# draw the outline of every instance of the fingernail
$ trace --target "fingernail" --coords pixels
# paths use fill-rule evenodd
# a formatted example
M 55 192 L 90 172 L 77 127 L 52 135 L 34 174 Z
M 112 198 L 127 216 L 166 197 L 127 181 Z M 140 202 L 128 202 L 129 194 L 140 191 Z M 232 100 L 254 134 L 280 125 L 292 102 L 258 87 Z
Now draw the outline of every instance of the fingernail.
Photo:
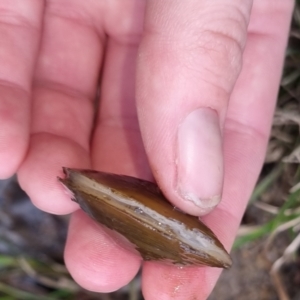
M 181 197 L 188 201 L 192 201 L 199 209 L 199 215 L 203 215 L 208 213 L 220 202 L 223 182 L 223 162 L 222 143 L 220 127 L 218 115 L 215 110 L 208 108 L 200 108 L 190 113 L 179 126 L 178 131 L 177 173 L 177 190 Z

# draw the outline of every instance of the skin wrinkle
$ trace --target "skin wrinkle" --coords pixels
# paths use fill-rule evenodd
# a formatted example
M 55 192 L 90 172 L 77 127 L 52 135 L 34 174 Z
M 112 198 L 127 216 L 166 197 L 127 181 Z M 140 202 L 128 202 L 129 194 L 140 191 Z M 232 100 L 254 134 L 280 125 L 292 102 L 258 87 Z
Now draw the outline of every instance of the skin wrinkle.
M 199 66 L 199 64 L 193 63 L 185 64 L 186 60 L 183 62 L 179 63 L 178 59 L 171 57 L 173 58 L 168 60 L 175 61 L 177 65 L 181 66 L 176 68 L 185 70 L 192 70 L 194 71 L 191 77 L 191 72 L 188 72 L 188 73 L 190 77 L 188 80 L 185 76 L 186 72 L 182 72 L 177 75 L 177 80 L 182 79 L 183 83 L 180 84 L 185 85 L 185 82 L 188 81 L 190 82 L 192 77 L 195 81 L 195 83 L 201 79 L 201 82 L 206 83 L 207 83 L 206 89 L 207 88 L 208 90 L 210 85 L 214 90 L 214 94 L 217 94 L 216 90 L 219 90 L 218 95 L 224 95 L 220 98 L 224 99 L 225 98 L 229 99 L 229 93 L 232 91 L 233 85 L 231 85 L 230 89 L 226 89 L 225 85 L 229 86 L 226 84 L 221 85 L 221 80 L 209 80 L 209 76 L 205 77 L 200 77 L 199 74 L 203 73 L 201 69 L 207 70 L 206 66 L 202 64 L 201 68 L 195 68 L 195 66 Z M 140 119 L 142 119 L 144 114 L 143 111 L 140 111 Z M 216 110 L 215 104 L 211 103 L 212 104 L 208 107 L 211 107 Z M 224 80 L 224 76 L 220 74 L 219 77 L 220 78 Z M 148 57 L 155 55 L 152 53 L 150 53 L 146 56 L 150 56 Z M 162 125 L 165 121 L 163 118 L 163 113 L 162 116 Z M 214 70 L 209 70 L 209 72 L 213 74 Z M 189 98 L 189 94 L 185 94 L 186 98 Z M 165 56 L 167 51 L 164 51 L 166 52 L 162 54 Z M 230 81 L 234 81 L 232 80 L 230 76 Z M 160 55 L 158 54 L 154 54 L 158 56 Z M 232 73 L 236 73 L 238 72 L 230 72 Z M 234 77 L 237 77 L 238 73 L 236 76 Z M 212 97 L 216 97 L 214 96 L 212 95 Z M 144 112 L 147 113 L 147 111 Z
M 22 85 L 4 79 L 0 79 L 0 87 L 3 88 L 1 87 L 7 88 L 5 87 L 10 88 L 18 92 L 24 93 L 28 98 L 31 94 L 31 93 L 30 89 L 26 90 Z
M 168 39 L 188 40 L 190 42 L 195 37 L 199 36 L 199 32 L 209 31 L 218 32 L 223 35 L 229 36 L 233 39 L 243 41 L 243 45 L 246 40 L 243 33 L 247 29 L 249 18 L 244 15 L 246 14 L 241 12 L 241 9 L 237 8 L 234 10 L 238 13 L 232 13 L 232 5 L 226 5 L 231 8 L 229 9 L 227 14 L 224 10 L 224 4 L 221 10 L 210 9 L 202 10 L 202 14 L 194 14 L 195 18 L 191 18 L 177 23 L 169 22 L 165 20 L 160 24 L 161 22 L 157 20 L 156 22 L 151 22 L 151 26 L 145 26 L 144 30 L 145 34 L 160 34 L 163 36 L 163 40 Z M 226 32 L 223 32 L 224 28 L 231 28 L 233 29 Z M 178 10 L 178 14 L 181 15 L 180 4 Z M 232 23 L 232 25 L 224 26 L 224 23 Z M 164 15 L 165 12 L 160 11 L 160 15 Z M 159 26 L 163 28 L 164 30 L 159 29 Z M 185 39 L 181 36 L 185 34 Z M 229 12 L 231 16 L 227 16 Z M 217 25 L 221 22 L 221 26 Z M 174 11 L 172 15 L 174 18 Z
M 44 123 L 42 119 L 35 118 L 32 122 L 32 126 L 31 133 L 47 132 L 56 136 L 60 136 L 70 140 L 74 140 L 84 148 L 89 147 L 91 135 L 89 128 L 90 128 L 92 121 L 91 119 L 86 120 L 80 116 L 75 108 L 78 107 L 79 103 L 88 104 L 84 108 L 85 114 L 86 116 L 88 112 L 93 110 L 90 103 L 78 98 L 67 97 L 72 99 L 72 103 L 74 107 L 68 109 L 68 99 L 64 99 L 64 101 L 60 101 L 57 105 L 56 100 L 51 103 L 42 104 L 40 103 L 36 103 L 33 108 L 34 113 L 38 110 L 42 112 L 44 118 L 48 119 L 48 123 Z M 80 132 L 86 133 L 86 137 L 81 139 L 76 136 Z M 55 121 L 56 115 L 60 113 L 60 110 L 64 111 L 60 115 L 63 117 Z M 76 119 L 76 123 L 72 120 Z M 80 130 L 76 130 L 77 127 Z
M 65 83 L 61 78 L 57 81 L 51 77 L 45 79 L 45 69 L 45 65 L 42 61 L 40 68 L 37 73 L 35 77 L 34 85 L 34 89 L 40 89 L 41 92 L 45 93 L 48 91 L 58 93 L 60 93 L 65 96 L 70 98 L 74 98 L 87 100 L 92 103 L 94 102 L 97 92 L 97 81 L 99 80 L 94 80 L 93 88 L 87 87 L 83 88 L 80 85 L 75 87 L 70 84 Z M 61 22 L 64 18 L 57 17 Z M 48 52 L 44 58 L 48 58 L 49 54 Z M 69 21 L 71 19 L 65 18 L 65 21 Z M 81 26 L 86 30 L 87 26 Z M 91 29 L 92 32 L 95 33 L 95 30 Z M 39 74 L 43 74 L 43 76 L 40 80 L 41 75 Z M 70 21 L 73 22 L 73 20 Z M 70 55 L 70 53 L 67 54 Z
M 21 16 L 8 17 L 4 16 L 4 18 L 0 13 L 0 27 L 2 27 L 2 25 L 18 28 L 23 29 L 30 30 L 39 34 L 40 32 L 40 24 L 35 24 L 31 23 L 25 18 L 19 17 Z
M 116 128 L 120 128 L 120 129 L 124 128 L 124 130 L 129 130 L 138 132 L 140 135 L 140 131 L 138 122 L 136 118 L 136 116 L 132 116 L 122 117 L 122 119 L 119 118 L 119 116 L 108 116 L 101 118 L 101 119 L 98 123 L 99 126 L 100 124 L 104 127 Z
M 235 232 L 238 228 L 240 223 L 243 216 L 244 215 L 238 216 L 238 217 L 231 212 L 230 207 L 222 205 L 222 200 L 219 205 L 216 208 L 211 214 L 211 215 L 215 214 L 219 217 L 214 221 L 210 221 L 212 217 L 204 216 L 199 218 L 203 223 L 211 228 L 213 228 L 214 233 L 218 236 L 222 236 L 222 239 L 220 240 L 227 250 L 230 251 L 230 247 L 231 243 L 234 239 L 235 238 L 230 236 L 232 236 L 232 230 L 229 231 L 221 224 L 217 221 L 220 219 L 224 220 L 229 219 L 235 221 L 232 223 L 237 224 L 235 228 L 234 227 Z
M 139 45 L 142 34 L 128 34 L 127 36 L 126 34 L 126 39 L 124 39 L 120 37 L 110 37 L 111 41 L 112 39 L 114 43 L 120 45 L 118 46 L 128 47 L 137 48 Z
M 249 18 L 244 15 L 239 8 L 235 8 L 237 13 L 232 13 L 232 9 L 228 11 L 231 14 L 230 17 L 226 10 L 220 10 L 221 16 L 214 12 L 212 17 L 216 21 L 211 23 L 210 22 L 210 26 L 209 30 L 213 32 L 218 32 L 222 35 L 228 36 L 228 37 L 241 43 L 241 48 L 244 48 L 245 43 L 247 38 L 245 37 L 244 33 L 247 29 L 249 22 Z M 221 23 L 221 25 L 218 24 Z
M 97 35 L 102 44 L 103 44 L 107 37 L 104 31 L 99 31 L 99 29 L 93 23 L 89 24 L 87 24 L 86 20 L 81 20 L 67 16 L 63 14 L 49 13 L 46 14 L 47 19 L 48 17 L 51 18 L 55 17 L 60 19 L 68 21 L 77 25 L 80 25 L 85 28 L 91 28 Z
M 89 6 L 84 5 L 84 10 L 78 10 L 78 8 L 70 7 L 68 7 L 67 11 L 64 5 L 66 4 L 61 2 L 63 1 L 57 1 L 57 3 L 54 3 L 54 1 L 51 1 L 50 5 L 47 5 L 46 10 L 46 16 L 49 17 L 53 16 L 68 20 L 73 22 L 77 24 L 81 24 L 82 26 L 89 27 L 101 34 L 100 34 L 99 38 L 104 38 L 105 36 L 104 32 L 101 29 L 99 32 L 99 28 L 103 28 L 103 24 L 101 22 L 99 25 L 99 20 L 95 20 L 94 17 L 94 12 L 90 12 L 85 9 Z M 99 15 L 101 15 L 102 11 L 104 11 L 103 7 L 98 7 L 99 11 Z M 107 1 L 100 1 L 101 3 L 105 3 Z
M 245 24 L 244 26 L 240 26 L 240 22 L 234 18 L 229 19 L 226 15 L 226 17 L 224 21 L 217 17 L 217 21 L 215 23 L 212 27 L 210 22 L 210 26 L 206 26 L 205 21 L 201 20 L 201 21 L 200 25 L 189 29 L 189 27 L 186 28 L 186 34 L 187 32 L 190 37 L 198 37 L 199 40 L 202 40 L 202 32 L 206 32 L 214 34 L 218 34 L 219 36 L 223 36 L 238 43 L 239 44 L 239 48 L 243 49 L 247 40 L 243 34 L 247 29 L 248 23 L 247 24 L 245 19 Z M 225 22 L 231 24 L 226 27 L 224 24 Z M 225 28 L 229 28 L 232 30 L 224 30 L 224 26 Z M 219 25 L 221 22 L 223 26 Z
M 148 39 L 157 39 L 162 42 L 156 46 L 158 52 L 162 52 L 164 56 L 168 56 L 172 60 L 176 61 L 176 64 L 188 69 L 193 70 L 201 74 L 205 70 L 215 75 L 209 82 L 206 75 L 203 81 L 212 83 L 212 81 L 217 83 L 219 87 L 225 90 L 227 94 L 231 92 L 233 87 L 233 83 L 236 79 L 241 70 L 242 52 L 243 43 L 237 42 L 239 41 L 230 38 L 230 36 L 225 36 L 218 32 L 213 32 L 209 30 L 200 34 L 201 38 L 201 45 L 197 42 L 187 45 L 189 46 L 180 44 L 177 39 L 169 40 L 166 44 L 159 35 L 158 37 L 151 35 Z M 199 63 L 199 53 L 203 53 L 200 56 L 211 54 L 210 55 L 212 63 L 209 65 L 207 62 L 204 64 Z M 227 64 L 220 69 L 218 61 L 226 61 L 230 61 L 229 66 Z M 193 56 L 189 55 L 184 57 L 178 56 L 177 53 L 184 53 L 186 52 L 195 54 Z M 230 74 L 230 76 L 225 77 L 223 73 L 225 72 Z M 223 44 L 215 43 L 221 40 L 223 40 Z M 150 57 L 154 55 L 152 52 L 147 55 Z M 228 59 L 230 57 L 235 57 L 231 61 Z M 199 80 L 199 74 L 194 76 Z M 212 51 L 217 55 L 211 55 Z M 231 69 L 230 73 L 227 69 Z M 204 39 L 206 35 L 208 38 Z M 205 66 L 208 64 L 210 67 Z M 181 77 L 184 76 L 183 72 Z M 144 56 L 143 60 L 145 60 Z
M 51 3 L 51 4 L 47 10 L 47 16 L 51 17 L 51 15 L 58 17 L 62 19 L 68 20 L 77 24 L 81 24 L 83 26 L 87 28 L 91 28 L 97 35 L 101 43 L 101 44 L 105 45 L 108 38 L 107 32 L 103 29 L 106 27 L 105 22 L 106 22 L 105 17 L 99 24 L 99 19 L 94 20 L 94 12 L 89 12 L 83 13 L 82 11 L 78 12 L 78 11 L 74 9 L 70 10 L 70 9 L 66 10 L 63 6 L 61 7 L 61 3 L 59 2 L 55 4 Z M 124 35 L 112 36 L 110 33 L 109 38 L 114 37 L 114 40 L 124 44 Z M 99 15 L 101 15 L 103 10 L 105 12 L 105 5 L 101 5 L 103 6 L 99 8 Z M 131 42 L 132 40 L 131 34 L 128 35 L 131 37 L 126 36 L 125 42 Z M 103 3 L 107 3 L 107 1 L 100 1 Z M 140 40 L 140 35 L 138 35 L 138 36 Z
M 88 101 L 93 103 L 95 100 L 95 96 L 92 92 L 89 96 L 88 93 L 85 93 L 80 90 L 70 86 L 66 86 L 66 85 L 59 82 L 58 81 L 41 79 L 42 80 L 36 79 L 34 81 L 34 89 L 43 89 L 55 92 L 57 93 L 58 92 L 65 95 L 65 96 L 73 98 L 82 99 L 88 100 Z
M 27 105 L 30 97 L 29 93 L 24 93 L 21 89 L 8 88 L 1 86 L 0 89 L 0 94 L 4 93 L 1 97 L 0 108 L 0 118 L 2 123 L 0 129 L 0 135 L 3 137 L 8 134 L 12 135 L 9 139 L 13 140 L 12 136 L 16 139 L 21 139 L 24 133 L 23 129 L 27 130 L 27 127 L 23 128 L 19 131 L 15 132 L 14 129 L 14 125 L 20 121 L 27 117 L 24 111 L 29 113 L 29 109 Z M 10 141 L 5 141 L 5 138 L 0 146 L 1 149 L 0 152 L 2 155 L 4 148 L 8 150 L 11 146 Z M 21 101 L 11 101 L 11 96 L 19 97 L 17 98 Z M 13 148 L 12 151 L 16 151 L 16 148 Z
M 233 119 L 227 116 L 226 121 L 225 131 L 229 131 L 245 136 L 250 136 L 251 138 L 250 140 L 254 138 L 254 137 L 259 139 L 262 141 L 267 141 L 269 138 L 269 134 L 265 133 L 258 128 L 257 128 L 251 124 L 253 123 L 247 124 L 242 122 L 236 119 Z
M 218 95 L 223 95 L 220 97 L 216 97 L 222 99 L 227 98 L 228 100 L 229 96 L 229 92 L 232 90 L 228 91 L 224 90 L 220 85 L 220 81 L 219 81 L 214 85 L 210 80 L 209 82 L 207 78 L 199 77 L 199 76 L 199 73 L 203 73 L 196 69 L 194 68 L 195 64 L 190 63 L 189 65 L 191 66 L 190 68 L 185 64 L 181 63 L 180 67 L 183 69 L 191 70 L 195 71 L 193 73 L 193 79 L 195 79 L 195 82 L 199 81 L 199 78 L 203 81 L 207 83 L 213 87 L 218 88 L 213 90 L 219 90 Z M 165 124 L 166 120 L 164 116 L 167 111 L 164 113 L 162 113 L 159 122 L 164 128 L 164 122 Z M 146 111 L 140 111 L 140 112 L 139 116 L 140 120 L 143 120 L 143 115 L 148 112 Z M 187 79 L 184 76 L 184 72 L 177 74 L 177 78 Z M 214 109 L 216 109 L 216 104 L 212 103 L 207 107 L 210 107 Z M 149 53 L 146 57 L 149 56 L 153 56 L 153 53 Z M 177 59 L 173 59 L 173 61 L 179 64 Z M 183 116 L 179 122 L 180 123 L 184 118 Z M 204 69 L 206 70 L 205 66 L 200 67 Z M 224 118 L 222 115 L 221 117 L 222 121 Z M 188 96 L 186 93 L 186 97 L 188 98 Z M 165 52 L 163 55 L 166 56 Z M 190 73 L 189 71 L 189 75 L 191 75 Z M 155 54 L 158 55 L 159 57 L 159 54 Z M 209 89 L 209 87 L 206 88 Z M 216 96 L 211 96 L 214 97 Z
M 67 137 L 66 137 L 49 132 L 43 131 L 38 131 L 40 132 L 35 132 L 31 134 L 31 138 L 34 139 L 38 138 L 41 136 L 48 136 L 48 138 L 52 138 L 51 137 L 65 140 L 65 142 L 69 144 L 73 144 L 75 149 L 83 150 L 83 152 L 87 152 L 88 153 L 90 152 L 90 148 L 88 147 L 84 147 L 84 146 L 80 144 L 76 141 Z
M 181 49 L 181 51 L 187 51 L 194 54 L 194 59 L 190 59 L 190 65 L 194 67 L 197 66 L 202 74 L 203 67 L 205 70 L 209 70 L 210 74 L 216 75 L 210 79 L 220 85 L 222 84 L 223 88 L 227 93 L 231 91 L 233 84 L 241 70 L 242 52 L 241 44 L 236 40 L 232 39 L 228 36 L 226 36 L 218 32 L 207 31 L 205 34 L 201 33 L 201 45 L 199 44 L 194 47 L 189 47 L 189 49 Z M 198 62 L 199 57 L 199 53 L 206 56 L 212 58 L 210 63 L 206 62 L 202 64 Z M 224 72 L 231 74 L 224 79 Z M 220 62 L 224 62 L 225 60 L 226 64 L 222 63 L 222 68 L 219 68 Z M 233 57 L 234 57 L 234 60 L 227 59 Z M 188 58 L 192 57 L 189 54 Z M 231 63 L 227 64 L 228 60 Z M 206 35 L 208 38 L 204 39 Z M 228 70 L 232 70 L 229 73 Z M 220 44 L 220 40 L 222 41 Z
M 213 82 L 213 81 L 201 76 L 198 76 L 201 74 L 196 74 L 198 75 L 193 77 L 198 80 L 200 79 L 202 83 L 207 83 L 207 89 L 209 89 L 209 86 L 213 88 L 217 94 L 222 95 L 223 100 L 224 98 L 228 99 L 233 88 L 232 86 L 231 90 L 227 90 L 223 87 L 218 84 L 218 82 Z M 187 67 L 185 66 L 187 70 L 191 70 L 195 72 L 194 73 L 198 72 L 199 71 L 198 70 L 192 67 Z M 205 67 L 203 69 L 205 70 L 209 73 L 214 74 L 213 71 Z M 208 106 L 209 108 L 216 109 L 213 104 L 212 106 Z M 185 118 L 183 117 L 181 121 L 180 122 Z M 200 70 L 199 72 L 200 73 Z M 221 79 L 221 76 L 220 77 Z
M 0 33 L 4 35 L 6 45 L 9 44 L 14 46 L 13 52 L 9 55 L 22 55 L 22 62 L 25 64 L 19 65 L 17 64 L 18 60 L 13 59 L 10 57 L 2 63 L 1 76 L 2 77 L 1 82 L 5 81 L 9 82 L 9 81 L 19 87 L 29 91 L 31 88 L 31 75 L 29 78 L 25 78 L 26 81 L 23 80 L 25 79 L 20 77 L 25 73 L 24 69 L 28 67 L 28 63 L 32 62 L 32 55 L 30 54 L 21 47 L 20 41 L 15 39 L 15 35 L 4 34 L 8 32 L 7 28 L 4 30 L 0 27 Z M 23 33 L 27 38 L 31 33 L 26 30 L 22 30 L 21 26 L 16 29 Z M 1 50 L 3 49 L 0 49 L 0 57 L 3 57 L 7 54 Z M 30 75 L 34 72 L 34 66 L 29 69 Z M 34 51 L 38 49 L 38 45 L 36 42 L 36 47 L 34 47 Z M 16 69 L 18 69 L 18 73 L 17 76 L 14 74 Z M 10 71 L 6 73 L 6 78 L 4 78 L 4 71 Z M 36 37 L 36 41 L 40 38 Z
M 8 25 L 22 28 L 23 29 L 29 29 L 35 31 L 40 31 L 40 25 L 41 19 L 34 19 L 27 16 L 23 16 L 20 12 L 16 13 L 12 10 L 0 8 L 0 28 L 2 24 L 4 25 Z

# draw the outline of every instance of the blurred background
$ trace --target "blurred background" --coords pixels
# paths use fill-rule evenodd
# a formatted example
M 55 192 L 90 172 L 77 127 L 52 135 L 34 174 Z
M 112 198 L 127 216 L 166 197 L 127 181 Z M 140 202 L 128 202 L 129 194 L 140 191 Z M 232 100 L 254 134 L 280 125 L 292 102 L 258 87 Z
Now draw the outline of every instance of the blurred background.
M 257 185 L 246 211 L 232 252 L 233 266 L 230 270 L 224 271 L 209 300 L 300 300 L 300 185 L 300 42 L 300 6 L 297 0 L 292 24 L 276 112 L 274 118 L 272 131 L 264 166 Z M 20 188 L 15 177 L 0 182 L 0 300 L 20 299 L 41 300 L 69 299 L 138 300 L 143 299 L 140 289 L 140 274 L 129 285 L 114 293 L 106 294 L 91 293 L 82 289 L 72 280 L 63 263 L 63 251 L 68 223 L 68 216 L 53 216 L 40 211 L 33 206 L 27 196 Z

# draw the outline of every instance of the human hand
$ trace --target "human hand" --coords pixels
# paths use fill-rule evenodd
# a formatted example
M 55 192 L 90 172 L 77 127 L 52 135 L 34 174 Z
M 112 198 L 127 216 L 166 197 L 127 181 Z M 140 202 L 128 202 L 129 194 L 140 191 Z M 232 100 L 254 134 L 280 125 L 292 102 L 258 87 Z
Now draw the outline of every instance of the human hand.
M 168 199 L 183 210 L 194 215 L 206 214 L 217 205 L 222 191 L 222 201 L 209 215 L 202 218 L 228 249 L 232 243 L 242 215 L 262 165 L 280 78 L 293 1 L 280 1 L 255 0 L 251 11 L 252 1 L 225 0 L 211 1 L 143 1 L 139 0 L 107 1 L 54 0 L 45 2 L 38 0 L 0 0 L 1 43 L 0 60 L 1 91 L 0 106 L 0 177 L 5 178 L 17 171 L 20 183 L 36 205 L 46 211 L 59 214 L 69 213 L 78 209 L 75 203 L 71 202 L 56 180 L 62 166 L 94 169 L 127 174 L 148 179 L 152 176 L 146 158 L 148 158 L 152 172 Z M 129 282 L 139 269 L 141 260 L 124 249 L 119 249 L 111 238 L 79 210 L 72 215 L 65 255 L 66 264 L 76 281 L 87 289 L 103 292 L 115 290 Z M 206 299 L 213 287 L 221 270 L 209 268 L 177 268 L 147 261 L 143 266 L 143 292 L 146 299 Z M 100 75 L 100 104 L 96 111 L 97 118 L 94 124 L 94 102 Z M 137 92 L 137 115 L 135 107 L 135 88 Z

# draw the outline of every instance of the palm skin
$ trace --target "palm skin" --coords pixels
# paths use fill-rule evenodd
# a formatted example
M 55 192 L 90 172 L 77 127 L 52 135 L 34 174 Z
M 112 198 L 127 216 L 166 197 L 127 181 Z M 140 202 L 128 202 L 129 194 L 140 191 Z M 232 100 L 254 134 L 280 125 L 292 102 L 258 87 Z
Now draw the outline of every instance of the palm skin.
M 66 264 L 75 280 L 85 288 L 101 292 L 113 291 L 128 283 L 141 266 L 141 259 L 118 247 L 112 238 L 85 216 L 69 198 L 55 179 L 61 175 L 61 167 L 91 168 L 150 179 L 154 176 L 167 197 L 177 206 L 191 214 L 204 215 L 213 209 L 203 220 L 213 230 L 229 250 L 242 215 L 262 165 L 278 89 L 293 4 L 293 0 L 219 1 L 197 0 L 182 1 L 100 0 L 81 1 L 77 0 L 0 0 L 0 94 L 0 176 L 5 179 L 17 171 L 20 184 L 38 208 L 56 214 L 73 213 L 65 252 Z M 143 264 L 143 292 L 146 299 L 207 299 L 221 271 L 210 268 L 179 268 L 148 262 Z M 200 185 L 204 201 L 195 204 L 184 190 L 193 190 L 193 196 Z M 94 101 L 100 85 L 99 106 L 95 108 Z M 221 203 L 213 210 L 216 203 L 221 195 Z M 198 135 L 198 129 L 203 127 L 205 131 Z

